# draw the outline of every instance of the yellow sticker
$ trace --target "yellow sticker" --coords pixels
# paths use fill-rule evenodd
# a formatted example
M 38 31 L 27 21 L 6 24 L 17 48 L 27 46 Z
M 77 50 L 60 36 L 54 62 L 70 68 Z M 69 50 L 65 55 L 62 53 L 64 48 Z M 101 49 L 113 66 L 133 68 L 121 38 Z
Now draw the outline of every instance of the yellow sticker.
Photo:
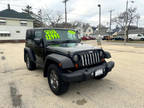
M 55 31 L 57 30 L 44 30 L 46 39 L 48 40 L 59 39 L 60 37 L 60 35 Z
M 77 34 L 76 33 L 75 31 L 70 30 L 67 32 L 73 35 Z

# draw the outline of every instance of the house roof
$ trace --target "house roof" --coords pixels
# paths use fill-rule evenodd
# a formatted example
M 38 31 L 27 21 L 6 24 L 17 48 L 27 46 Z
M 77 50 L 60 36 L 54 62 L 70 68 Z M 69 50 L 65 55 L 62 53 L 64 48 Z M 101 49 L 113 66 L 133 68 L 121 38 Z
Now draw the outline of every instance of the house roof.
M 98 27 L 92 27 L 92 28 L 94 32 L 97 28 Z
M 85 33 L 88 28 L 89 27 L 91 26 L 84 26 L 86 27 L 82 27 L 84 28 L 84 31 Z
M 21 13 L 16 11 L 12 9 L 6 9 L 2 11 L 0 11 L 0 17 L 14 18 L 27 19 L 33 19 L 29 14 L 25 13 Z

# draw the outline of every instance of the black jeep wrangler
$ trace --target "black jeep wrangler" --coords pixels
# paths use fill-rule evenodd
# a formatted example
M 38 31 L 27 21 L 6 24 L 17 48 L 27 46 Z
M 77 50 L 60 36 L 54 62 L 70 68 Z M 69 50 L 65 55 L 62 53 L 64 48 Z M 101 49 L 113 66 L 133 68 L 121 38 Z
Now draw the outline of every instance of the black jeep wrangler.
M 59 95 L 65 93 L 68 89 L 70 81 L 71 82 L 78 82 L 86 80 L 92 78 L 97 79 L 101 79 L 105 77 L 112 69 L 114 67 L 114 63 L 113 61 L 107 62 L 104 60 L 111 57 L 110 53 L 103 50 L 103 49 L 91 46 L 86 44 L 80 43 L 81 40 L 78 37 L 78 32 L 72 29 L 44 28 L 42 29 L 31 29 L 27 30 L 26 37 L 26 41 L 24 51 L 24 60 L 28 69 L 31 70 L 35 70 L 37 65 L 42 67 L 43 69 L 43 76 L 48 78 L 48 83 L 50 87 L 54 94 Z

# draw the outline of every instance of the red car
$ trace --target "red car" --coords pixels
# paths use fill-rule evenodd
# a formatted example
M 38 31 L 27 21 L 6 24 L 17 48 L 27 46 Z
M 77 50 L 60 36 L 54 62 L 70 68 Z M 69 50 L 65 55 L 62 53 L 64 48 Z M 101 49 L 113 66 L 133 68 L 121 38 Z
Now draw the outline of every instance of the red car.
M 96 38 L 92 36 L 84 36 L 80 39 L 85 40 L 95 40 Z
M 80 39 L 85 40 L 90 40 L 90 37 L 86 36 L 84 36 Z
M 91 39 L 89 40 L 95 40 L 96 38 L 92 36 L 87 36 Z

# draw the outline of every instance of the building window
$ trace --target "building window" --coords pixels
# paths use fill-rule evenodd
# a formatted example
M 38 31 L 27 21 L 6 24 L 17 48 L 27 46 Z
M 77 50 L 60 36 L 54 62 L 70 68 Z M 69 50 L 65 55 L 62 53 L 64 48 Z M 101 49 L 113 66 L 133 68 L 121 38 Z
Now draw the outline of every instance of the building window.
M 9 33 L 0 33 L 0 37 L 10 37 L 11 34 Z
M 0 37 L 7 37 L 11 36 L 10 32 L 8 31 L 0 31 Z
M 21 26 L 27 26 L 27 23 L 21 23 Z
M 6 25 L 6 20 L 1 20 L 0 18 L 0 25 Z
M 23 26 L 27 26 L 27 21 L 20 21 L 20 25 Z
M 16 31 L 16 33 L 20 33 L 20 31 Z
M 89 32 L 91 32 L 91 29 L 89 29 Z

